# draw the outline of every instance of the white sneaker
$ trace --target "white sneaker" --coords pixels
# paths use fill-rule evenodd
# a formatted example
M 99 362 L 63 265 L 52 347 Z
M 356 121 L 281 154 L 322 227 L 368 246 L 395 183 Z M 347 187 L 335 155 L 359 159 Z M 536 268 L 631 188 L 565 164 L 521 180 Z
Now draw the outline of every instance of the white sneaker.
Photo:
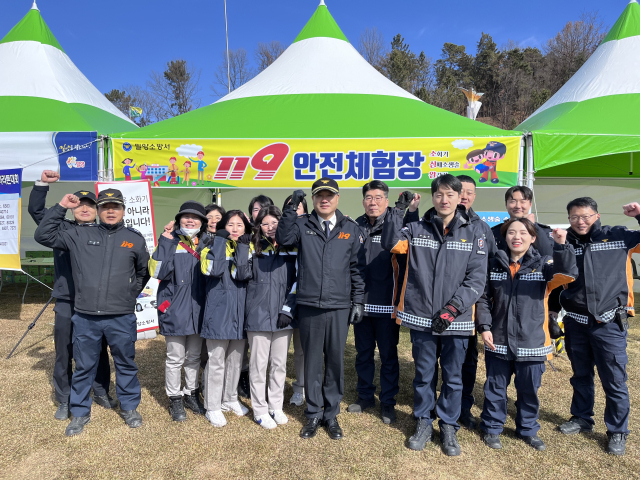
M 227 422 L 221 410 L 215 411 L 207 411 L 206 417 L 214 427 L 224 427 L 227 423 Z
M 304 403 L 304 394 L 299 392 L 295 392 L 292 396 L 289 403 L 297 406 L 302 406 Z
M 275 422 L 275 423 L 279 425 L 283 425 L 288 423 L 288 417 L 284 414 L 283 410 L 273 410 L 275 411 L 270 411 L 269 413 Z
M 266 429 L 274 429 L 277 427 L 277 423 L 272 419 L 270 415 L 266 414 L 254 418 L 254 421 L 262 427 Z
M 221 404 L 222 411 L 231 411 L 238 416 L 243 416 L 250 412 L 248 408 L 247 408 L 238 401 L 233 402 L 225 403 Z

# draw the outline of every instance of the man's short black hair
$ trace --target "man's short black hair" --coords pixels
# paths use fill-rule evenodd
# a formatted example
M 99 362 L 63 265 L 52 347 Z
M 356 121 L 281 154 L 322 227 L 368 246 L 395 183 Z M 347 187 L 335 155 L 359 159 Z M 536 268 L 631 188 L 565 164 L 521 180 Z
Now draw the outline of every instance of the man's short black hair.
M 373 180 L 373 181 L 366 183 L 362 188 L 363 199 L 369 190 L 381 190 L 385 193 L 385 197 L 389 198 L 388 197 L 389 189 L 388 185 L 384 182 L 379 180 Z
M 570 215 L 572 208 L 579 207 L 591 208 L 594 212 L 598 213 L 598 206 L 596 201 L 590 197 L 582 197 L 574 199 L 567 204 L 567 211 Z
M 520 192 L 525 200 L 532 201 L 533 197 L 533 191 L 529 188 L 525 186 L 513 186 L 506 191 L 505 196 L 505 203 L 506 203 L 513 198 L 514 193 Z
M 461 181 L 459 182 L 472 183 L 476 188 L 476 181 L 471 177 L 467 175 L 457 175 L 457 178 Z
M 444 174 L 434 179 L 431 184 L 431 192 L 432 196 L 437 192 L 439 188 L 443 186 L 451 189 L 455 191 L 460 194 L 462 190 L 462 184 L 459 178 L 454 176 L 450 174 Z
M 249 205 L 248 209 L 248 213 L 251 218 L 252 214 L 252 212 L 255 202 L 259 203 L 260 207 L 263 208 L 265 207 L 274 205 L 274 204 L 273 200 L 269 197 L 264 195 L 259 195 L 257 196 L 252 198 Z

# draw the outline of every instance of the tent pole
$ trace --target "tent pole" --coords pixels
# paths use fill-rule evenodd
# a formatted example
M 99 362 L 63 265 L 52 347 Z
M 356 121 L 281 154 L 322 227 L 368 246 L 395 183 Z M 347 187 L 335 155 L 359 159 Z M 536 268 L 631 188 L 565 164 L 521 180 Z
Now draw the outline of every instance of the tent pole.
M 518 187 L 523 185 L 524 168 L 524 162 L 526 143 L 526 137 L 523 135 L 521 138 L 519 156 L 517 183 Z
M 99 161 L 98 180 L 100 181 L 104 181 L 105 173 L 105 159 L 104 155 L 105 151 L 104 152 L 105 144 L 105 138 L 102 134 L 99 139 L 98 148 L 98 163 Z
M 633 175 L 633 152 L 630 152 L 630 160 L 629 171 L 629 175 Z
M 222 195 L 221 190 L 220 188 L 216 188 L 216 203 L 218 206 L 222 206 Z
M 107 154 L 107 171 L 106 180 L 109 181 L 113 181 L 114 179 L 114 169 L 112 153 L 110 148 L 109 147 Z
M 532 132 L 528 133 L 526 138 L 527 146 L 527 167 L 526 182 L 526 186 L 533 189 L 534 177 L 534 160 L 533 145 L 533 141 Z
M 231 93 L 230 74 L 230 66 L 229 49 L 228 34 L 227 11 L 227 7 L 226 0 L 224 0 L 225 18 L 225 24 L 226 44 L 226 48 L 227 66 L 228 88 L 228 92 Z

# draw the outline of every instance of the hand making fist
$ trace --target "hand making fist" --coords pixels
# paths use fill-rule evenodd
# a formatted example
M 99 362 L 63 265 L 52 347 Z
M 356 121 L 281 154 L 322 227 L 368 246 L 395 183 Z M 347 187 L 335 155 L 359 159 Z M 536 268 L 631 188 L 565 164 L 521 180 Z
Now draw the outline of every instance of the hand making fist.
M 640 204 L 636 202 L 635 202 L 624 205 L 622 208 L 625 215 L 631 217 L 635 217 L 640 214 Z
M 419 206 L 421 199 L 421 194 L 417 193 L 415 193 L 409 205 L 408 209 L 411 213 L 417 210 Z
M 59 180 L 60 179 L 60 175 L 56 172 L 51 170 L 44 170 L 41 175 L 41 177 L 40 181 L 44 183 L 53 183 Z
M 564 244 L 566 243 L 567 231 L 561 228 L 554 228 L 552 232 L 552 236 L 554 241 L 559 244 Z
M 533 223 L 536 223 L 536 218 L 534 213 L 530 213 L 525 217 Z
M 66 194 L 60 202 L 59 204 L 64 208 L 71 209 L 77 208 L 80 204 L 80 201 L 76 195 L 72 194 Z

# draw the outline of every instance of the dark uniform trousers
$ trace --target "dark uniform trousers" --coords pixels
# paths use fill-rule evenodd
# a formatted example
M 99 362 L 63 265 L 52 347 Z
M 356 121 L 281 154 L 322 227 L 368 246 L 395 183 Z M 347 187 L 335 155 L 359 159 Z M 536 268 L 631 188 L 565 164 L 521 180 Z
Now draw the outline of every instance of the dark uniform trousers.
M 565 346 L 572 365 L 573 375 L 570 381 L 573 388 L 573 395 L 571 407 L 571 414 L 593 424 L 593 410 L 595 393 L 594 382 L 594 366 L 596 366 L 606 398 L 604 420 L 609 433 L 629 434 L 628 425 L 630 406 L 626 368 L 628 358 L 626 350 L 627 342 L 627 332 L 621 332 L 616 323 L 598 323 L 591 318 L 588 325 L 580 324 L 570 317 L 565 317 Z
M 423 418 L 433 421 L 434 419 L 432 412 L 435 406 L 437 415 L 441 419 L 439 425 L 445 424 L 454 426 L 457 431 L 460 426 L 456 423 L 460 415 L 462 391 L 462 368 L 469 342 L 469 336 L 436 336 L 429 332 L 411 330 L 412 352 L 415 365 L 415 377 L 413 382 L 414 392 L 414 417 Z M 442 369 L 443 380 L 440 395 L 436 405 L 436 392 L 433 381 L 437 360 L 437 353 L 438 341 L 441 345 L 440 365 Z
M 122 410 L 133 410 L 139 405 L 141 397 L 141 388 L 137 376 L 138 369 L 135 360 L 135 343 L 137 336 L 137 326 L 135 314 L 95 316 L 76 312 L 72 317 L 73 327 L 73 355 L 76 362 L 76 367 L 72 380 L 70 402 L 70 411 L 75 418 L 90 415 L 92 401 L 89 392 L 95 378 L 102 347 L 102 339 L 105 338 L 110 348 L 116 371 L 116 391 Z
M 395 397 L 399 390 L 399 367 L 397 347 L 399 340 L 399 326 L 394 319 L 369 316 L 365 316 L 361 322 L 354 325 L 355 347 L 357 352 L 355 366 L 358 377 L 357 390 L 359 397 L 366 400 L 373 401 L 376 387 L 373 383 L 375 374 L 374 352 L 377 344 L 381 360 L 380 377 L 380 385 L 381 389 L 379 397 L 381 403 L 392 406 L 396 404 Z
M 73 371 L 72 363 L 73 353 L 72 333 L 73 329 L 71 319 L 74 313 L 74 303 L 67 300 L 56 299 L 54 310 L 55 314 L 54 336 L 55 348 L 55 361 L 53 373 L 53 381 L 56 398 L 60 403 L 68 403 L 70 398 L 71 383 Z M 109 390 L 110 374 L 110 367 L 106 339 L 103 338 L 95 379 L 92 386 L 95 395 L 100 396 L 107 394 Z
M 306 403 L 305 415 L 309 418 L 321 418 L 325 421 L 333 419 L 338 415 L 344 391 L 344 352 L 349 328 L 348 321 L 350 309 L 324 309 L 303 305 L 298 305 L 298 317 L 301 343 L 304 353 L 304 383 Z
M 517 397 L 515 404 L 517 409 L 516 420 L 516 433 L 522 436 L 535 436 L 540 428 L 538 421 L 540 403 L 537 394 L 545 368 L 544 361 L 525 361 L 519 362 L 502 359 L 494 355 L 487 353 L 485 357 L 487 376 L 484 388 L 485 399 L 481 418 L 482 422 L 480 427 L 485 433 L 499 435 L 503 430 L 503 426 L 507 419 L 507 388 L 511 381 L 511 377 L 515 374 L 514 384 L 516 389 Z

